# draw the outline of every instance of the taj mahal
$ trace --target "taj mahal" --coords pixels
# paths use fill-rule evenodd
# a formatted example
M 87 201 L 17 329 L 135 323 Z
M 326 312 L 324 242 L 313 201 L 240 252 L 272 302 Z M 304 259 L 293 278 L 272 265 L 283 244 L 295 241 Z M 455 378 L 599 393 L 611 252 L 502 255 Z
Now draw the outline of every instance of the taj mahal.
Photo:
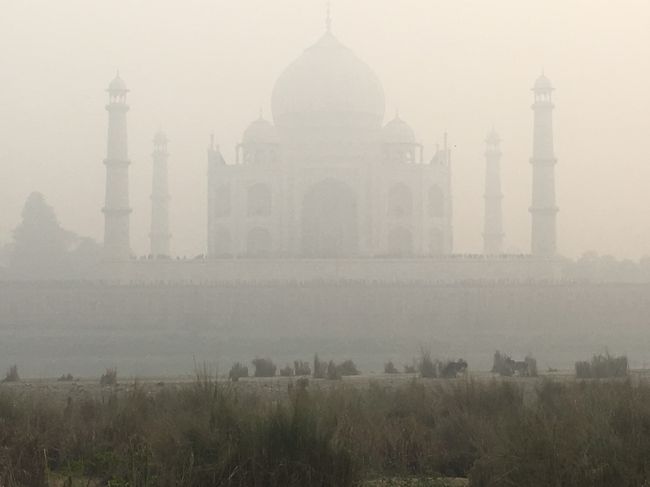
M 109 115 L 106 174 L 104 273 L 119 279 L 174 280 L 264 279 L 272 276 L 281 279 L 308 279 L 312 278 L 449 280 L 460 279 L 556 279 L 556 216 L 552 114 L 552 84 L 543 74 L 533 83 L 533 145 L 532 152 L 531 253 L 524 256 L 504 256 L 499 136 L 492 130 L 485 140 L 484 253 L 480 256 L 456 256 L 453 249 L 452 154 L 445 133 L 430 158 L 426 158 L 413 128 L 397 114 L 385 124 L 385 102 L 382 84 L 371 68 L 333 35 L 329 18 L 325 33 L 283 71 L 272 90 L 272 122 L 261 116 L 245 129 L 234 160 L 227 161 L 212 140 L 207 150 L 207 238 L 205 259 L 187 265 L 173 259 L 170 240 L 167 137 L 160 131 L 154 138 L 151 202 L 150 257 L 145 263 L 132 258 L 130 247 L 129 159 L 127 145 L 127 85 L 119 75 L 109 84 L 107 110 Z

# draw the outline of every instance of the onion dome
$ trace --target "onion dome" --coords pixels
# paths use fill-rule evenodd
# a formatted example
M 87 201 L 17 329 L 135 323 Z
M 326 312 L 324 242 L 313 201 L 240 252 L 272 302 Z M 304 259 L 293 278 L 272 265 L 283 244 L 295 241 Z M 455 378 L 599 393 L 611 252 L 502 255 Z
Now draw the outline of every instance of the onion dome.
M 285 69 L 274 86 L 272 97 L 272 110 L 275 123 L 281 125 L 287 120 L 302 120 L 304 116 L 325 115 L 327 120 L 344 123 L 349 120 L 351 115 L 356 119 L 370 120 L 372 124 L 379 125 L 383 119 L 385 106 L 383 88 L 375 73 L 349 49 L 342 44 L 328 30 L 316 44 L 304 51 L 302 55 Z

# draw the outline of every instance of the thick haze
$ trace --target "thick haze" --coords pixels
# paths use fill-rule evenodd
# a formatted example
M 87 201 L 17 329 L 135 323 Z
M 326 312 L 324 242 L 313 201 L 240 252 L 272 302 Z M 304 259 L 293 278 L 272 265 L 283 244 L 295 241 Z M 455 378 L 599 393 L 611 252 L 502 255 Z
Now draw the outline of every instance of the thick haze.
M 383 83 L 389 120 L 398 106 L 401 117 L 411 123 L 429 158 L 446 129 L 453 145 L 455 252 L 481 252 L 483 219 L 484 138 L 493 125 L 502 137 L 502 171 L 506 249 L 529 250 L 532 133 L 531 86 L 543 68 L 555 87 L 555 124 L 559 252 L 572 257 L 588 250 L 634 258 L 650 253 L 650 4 L 645 0 L 446 1 L 428 0 L 336 0 L 332 2 L 333 33 L 373 68 Z M 148 253 L 153 133 L 161 127 L 169 136 L 173 253 L 192 255 L 205 252 L 207 144 L 213 131 L 227 161 L 234 161 L 234 149 L 247 125 L 262 111 L 270 118 L 269 100 L 274 82 L 285 67 L 324 33 L 325 1 L 316 0 L 155 0 L 148 1 L 0 0 L 0 244 L 9 241 L 28 193 L 41 190 L 67 229 L 102 240 L 103 228 L 104 165 L 107 121 L 105 89 L 118 68 L 129 88 L 129 148 L 131 161 L 132 247 L 136 254 Z

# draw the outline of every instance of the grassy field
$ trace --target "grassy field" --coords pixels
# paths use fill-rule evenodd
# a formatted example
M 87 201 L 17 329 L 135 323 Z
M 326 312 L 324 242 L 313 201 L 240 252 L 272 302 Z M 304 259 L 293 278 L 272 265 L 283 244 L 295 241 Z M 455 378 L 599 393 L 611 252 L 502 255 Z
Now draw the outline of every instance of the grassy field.
M 631 380 L 581 381 L 559 373 L 550 378 L 497 380 L 484 373 L 456 380 L 421 379 L 409 374 L 352 377 L 340 381 L 287 379 L 245 379 L 235 383 L 217 381 L 204 370 L 196 376 L 179 379 L 124 380 L 113 386 L 100 387 L 97 379 L 66 382 L 47 380 L 0 384 L 0 485 L 5 486 L 249 486 L 459 486 L 502 487 L 510 486 L 635 487 L 650 485 L 650 386 L 644 373 L 633 373 Z

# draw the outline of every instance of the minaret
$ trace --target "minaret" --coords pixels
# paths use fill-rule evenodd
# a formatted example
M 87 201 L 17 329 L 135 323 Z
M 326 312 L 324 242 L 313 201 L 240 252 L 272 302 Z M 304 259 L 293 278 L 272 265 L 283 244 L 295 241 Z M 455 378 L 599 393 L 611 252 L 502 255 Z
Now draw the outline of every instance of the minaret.
M 533 155 L 530 161 L 533 169 L 532 203 L 530 209 L 532 220 L 531 251 L 534 256 L 549 257 L 556 255 L 556 215 L 558 211 L 555 200 L 555 187 L 554 168 L 556 161 L 554 154 L 552 118 L 552 111 L 554 107 L 552 100 L 552 94 L 553 88 L 549 80 L 542 74 L 537 80 L 533 88 L 534 96 L 534 103 L 532 107 L 534 114 Z
M 501 151 L 500 150 L 500 138 L 493 129 L 486 138 L 486 150 L 485 155 L 486 161 L 485 184 L 485 191 L 484 198 L 485 202 L 484 225 L 484 231 L 483 235 L 484 243 L 484 255 L 494 255 L 501 254 L 503 250 L 502 203 L 500 166 Z
M 169 229 L 169 205 L 168 176 L 168 162 L 167 139 L 164 133 L 160 131 L 155 134 L 153 141 L 154 145 L 154 150 L 152 155 L 153 161 L 152 188 L 151 198 L 152 206 L 150 240 L 150 254 L 154 257 L 170 255 L 170 243 L 171 235 Z
M 130 164 L 127 152 L 127 133 L 126 114 L 129 108 L 126 103 L 126 97 L 128 90 L 124 82 L 119 75 L 111 82 L 107 91 L 109 96 L 109 102 L 106 108 L 109 114 L 107 156 L 104 162 L 106 169 L 106 184 L 105 205 L 103 209 L 105 220 L 104 247 L 105 259 L 109 261 L 124 261 L 130 259 L 130 226 L 129 222 L 131 210 L 129 203 L 129 187 L 128 168 Z

